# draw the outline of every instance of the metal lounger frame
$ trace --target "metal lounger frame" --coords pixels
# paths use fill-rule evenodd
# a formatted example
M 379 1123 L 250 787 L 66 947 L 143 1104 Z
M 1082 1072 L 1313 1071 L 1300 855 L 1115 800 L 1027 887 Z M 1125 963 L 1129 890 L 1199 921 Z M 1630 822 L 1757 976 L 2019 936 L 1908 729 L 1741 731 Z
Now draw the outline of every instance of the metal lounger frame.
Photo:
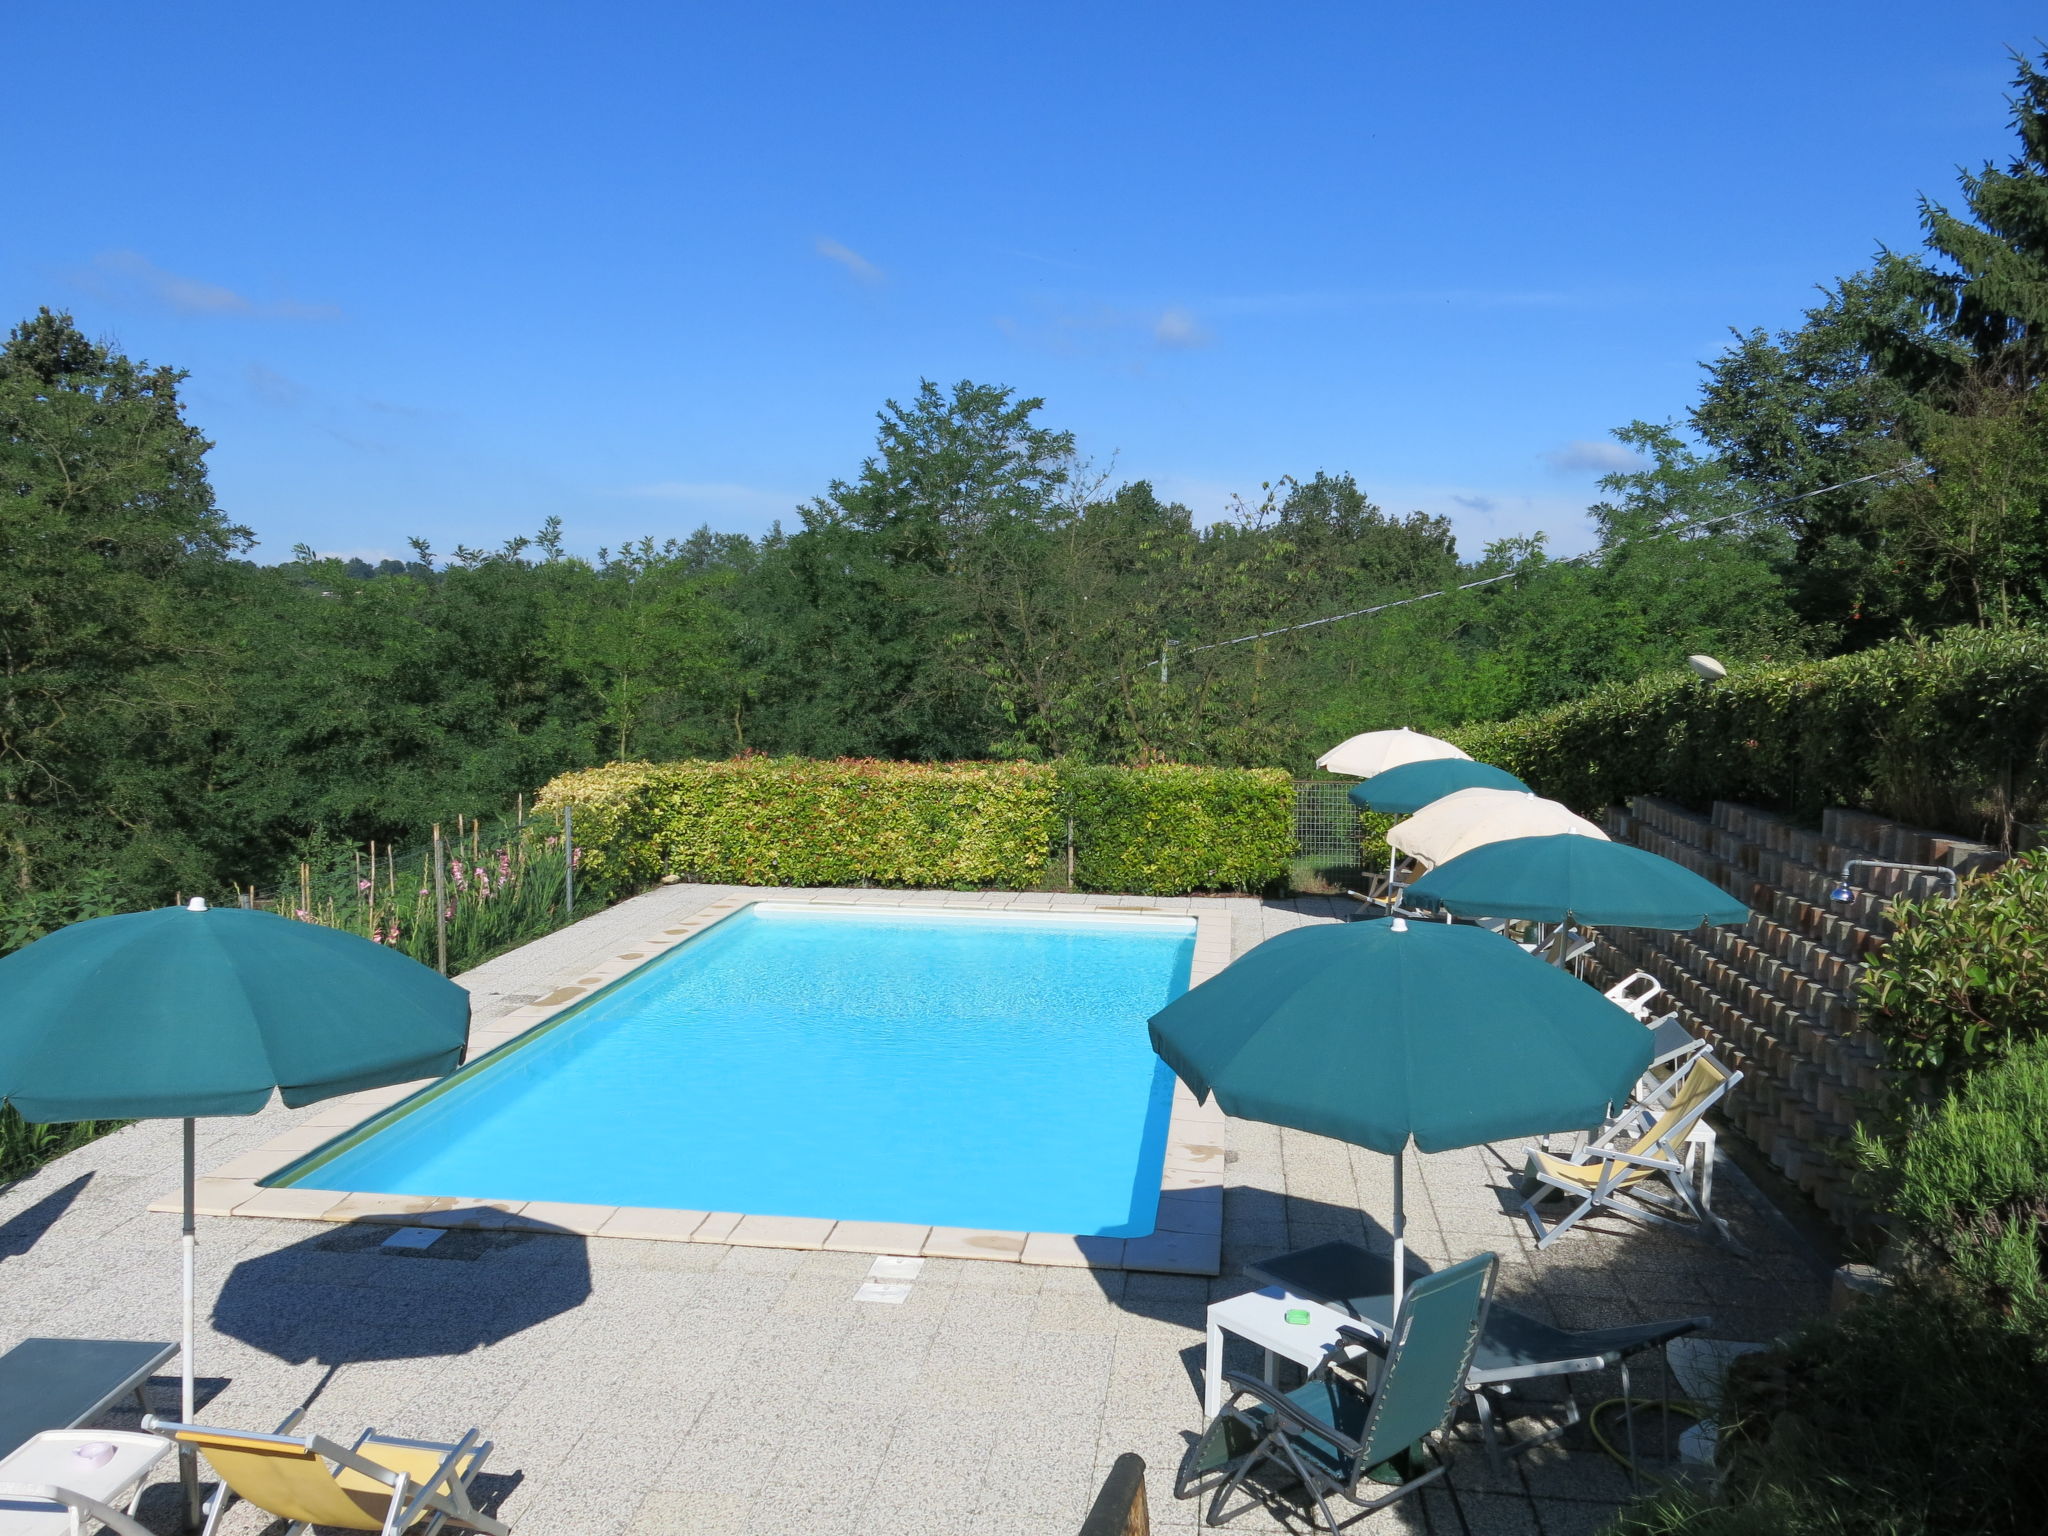
M 384 1467 L 362 1454 L 362 1447 L 376 1437 L 376 1428 L 367 1426 L 350 1448 L 316 1434 L 296 1436 L 287 1433 L 306 1414 L 304 1407 L 291 1411 L 272 1434 L 177 1423 L 150 1416 L 143 1427 L 173 1437 L 180 1431 L 221 1436 L 247 1442 L 269 1442 L 309 1452 L 394 1489 L 394 1498 L 383 1528 L 385 1536 L 396 1536 L 432 1510 L 424 1536 L 433 1536 L 449 1519 L 490 1536 L 509 1536 L 509 1527 L 475 1509 L 466 1489 L 486 1460 L 494 1444 L 479 1439 L 480 1429 L 472 1428 L 452 1448 L 442 1443 L 384 1437 L 383 1443 L 447 1452 L 431 1478 L 415 1486 L 407 1475 Z M 213 1536 L 234 1495 L 223 1478 L 212 1497 L 201 1536 Z M 302 1522 L 292 1522 L 283 1536 L 298 1536 L 310 1529 Z M 459 1479 L 453 1474 L 465 1456 L 471 1457 L 467 1476 Z

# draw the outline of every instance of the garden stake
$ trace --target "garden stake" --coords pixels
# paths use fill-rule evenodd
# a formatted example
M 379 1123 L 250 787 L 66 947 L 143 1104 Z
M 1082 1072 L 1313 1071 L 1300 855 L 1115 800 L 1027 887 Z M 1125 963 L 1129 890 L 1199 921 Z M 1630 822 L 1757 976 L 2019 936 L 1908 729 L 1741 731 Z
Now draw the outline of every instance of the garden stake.
M 443 838 L 441 825 L 437 823 L 433 828 L 434 893 L 435 907 L 437 967 L 444 976 L 448 974 L 445 884 L 445 866 Z
M 573 824 L 573 803 L 565 801 L 563 808 L 563 841 L 565 861 L 565 917 L 572 918 L 574 893 L 573 878 L 574 865 Z

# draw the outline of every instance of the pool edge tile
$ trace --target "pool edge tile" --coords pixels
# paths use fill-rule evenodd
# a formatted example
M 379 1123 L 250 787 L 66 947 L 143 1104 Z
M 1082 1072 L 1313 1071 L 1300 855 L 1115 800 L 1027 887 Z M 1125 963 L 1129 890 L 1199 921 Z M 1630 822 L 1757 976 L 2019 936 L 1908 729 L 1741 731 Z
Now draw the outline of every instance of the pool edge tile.
M 905 1223 L 862 1221 L 841 1221 L 835 1224 L 822 1246 L 829 1251 L 844 1251 L 913 1257 L 921 1256 L 932 1231 L 931 1227 Z
M 727 1212 L 713 1212 L 704 1216 L 697 1228 L 690 1235 L 689 1241 L 724 1244 L 730 1242 L 732 1231 L 744 1217 L 743 1213 Z
M 922 1249 L 922 1256 L 1012 1262 L 1020 1261 L 1030 1234 L 989 1229 L 953 1227 L 933 1227 Z
M 597 1236 L 619 1211 L 617 1206 L 574 1202 L 530 1201 L 516 1207 L 517 1225 L 530 1230 L 544 1230 L 584 1237 Z
M 703 1211 L 644 1207 L 617 1207 L 596 1235 L 601 1237 L 661 1241 L 688 1241 L 709 1214 Z
M 823 1248 L 835 1224 L 833 1219 L 753 1214 L 741 1216 L 724 1241 L 737 1246 L 817 1250 Z
M 305 1188 L 259 1188 L 255 1196 L 234 1208 L 233 1216 L 296 1220 L 326 1220 L 331 1209 L 348 1197 L 348 1192 Z
M 1020 1257 L 1022 1263 L 1059 1267 L 1114 1269 L 1123 1268 L 1127 1239 L 1072 1234 L 1032 1233 L 1027 1235 Z
M 1121 1266 L 1127 1269 L 1161 1273 L 1212 1276 L 1221 1273 L 1221 1235 L 1159 1231 L 1147 1236 L 1124 1240 Z

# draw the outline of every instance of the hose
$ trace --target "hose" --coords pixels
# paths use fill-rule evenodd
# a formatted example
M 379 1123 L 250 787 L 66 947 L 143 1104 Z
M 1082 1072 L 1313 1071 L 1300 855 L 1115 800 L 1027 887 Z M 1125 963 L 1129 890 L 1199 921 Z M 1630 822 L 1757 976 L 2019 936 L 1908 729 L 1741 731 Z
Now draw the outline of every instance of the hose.
M 1625 1453 L 1611 1442 L 1601 1428 L 1600 1417 L 1603 1412 L 1610 1409 L 1656 1408 L 1688 1417 L 1696 1423 L 1707 1422 L 1709 1415 L 1701 1406 L 1688 1400 L 1680 1399 L 1613 1397 L 1597 1403 L 1587 1415 L 1587 1424 L 1596 1444 L 1633 1476 L 1639 1475 L 1639 1470 Z

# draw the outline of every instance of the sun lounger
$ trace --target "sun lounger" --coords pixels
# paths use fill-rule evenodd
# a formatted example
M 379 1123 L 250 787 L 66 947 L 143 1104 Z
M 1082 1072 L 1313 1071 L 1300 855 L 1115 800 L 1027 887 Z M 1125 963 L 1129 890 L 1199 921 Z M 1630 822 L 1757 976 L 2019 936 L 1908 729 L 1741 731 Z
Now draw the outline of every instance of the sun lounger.
M 297 1409 L 271 1434 L 185 1425 L 147 1417 L 144 1427 L 198 1450 L 222 1481 L 208 1505 L 204 1536 L 213 1536 L 228 1505 L 237 1497 L 289 1523 L 283 1536 L 298 1536 L 316 1526 L 395 1535 L 425 1517 L 424 1536 L 432 1536 L 447 1521 L 494 1536 L 507 1536 L 509 1527 L 476 1509 L 469 1488 L 492 1447 L 473 1429 L 454 1444 L 387 1437 L 368 1429 L 348 1448 L 317 1435 L 288 1435 L 303 1415 Z
M 141 1411 L 148 1411 L 142 1393 L 145 1382 L 178 1353 L 174 1343 L 115 1340 L 28 1338 L 0 1357 L 0 1458 L 9 1455 L 41 1431 L 73 1428 L 91 1422 L 125 1396 L 133 1394 Z
M 1531 1147 L 1518 1185 L 1525 1197 L 1519 1208 L 1544 1249 L 1590 1214 L 1604 1212 L 1713 1238 L 1735 1247 L 1725 1223 L 1711 1211 L 1714 1136 L 1702 1117 L 1743 1078 L 1728 1071 L 1707 1051 L 1695 1055 L 1659 1089 L 1616 1119 L 1594 1141 L 1565 1159 Z M 1538 1206 L 1561 1197 L 1571 1205 L 1555 1222 L 1546 1223 Z M 1671 1193 L 1661 1195 L 1651 1187 L 1661 1182 Z
M 1440 1478 L 1446 1469 L 1439 1441 L 1460 1398 L 1484 1320 L 1498 1260 L 1489 1253 L 1420 1279 L 1406 1291 L 1376 1382 L 1370 1387 L 1343 1367 L 1348 1347 L 1333 1351 L 1300 1387 L 1286 1393 L 1257 1379 L 1230 1375 L 1231 1397 L 1190 1451 L 1177 1480 L 1176 1495 L 1185 1499 L 1214 1491 L 1204 1520 L 1218 1526 L 1264 1501 L 1247 1489 L 1254 1473 L 1262 1474 L 1256 1486 L 1266 1492 L 1268 1477 L 1300 1486 L 1330 1531 L 1339 1527 L 1330 1499 L 1340 1496 L 1365 1514 L 1384 1507 Z M 1230 1499 L 1242 1493 L 1248 1498 L 1237 1510 L 1226 1510 Z

